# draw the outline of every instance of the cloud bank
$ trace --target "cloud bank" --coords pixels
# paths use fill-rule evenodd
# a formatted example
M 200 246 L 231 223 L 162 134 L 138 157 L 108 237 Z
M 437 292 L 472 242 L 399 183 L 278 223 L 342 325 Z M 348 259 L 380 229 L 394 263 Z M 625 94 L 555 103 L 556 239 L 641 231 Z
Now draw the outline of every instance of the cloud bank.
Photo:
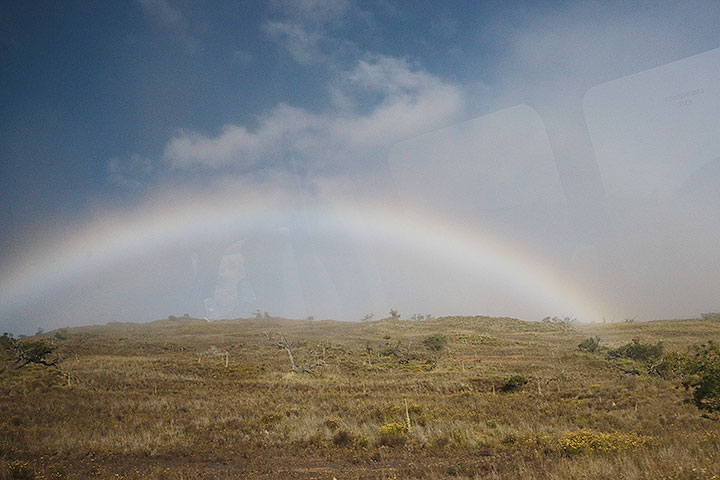
M 353 69 L 339 74 L 332 85 L 336 108 L 319 114 L 281 103 L 260 119 L 256 128 L 251 129 L 243 125 L 225 125 L 219 134 L 213 136 L 198 132 L 182 130 L 165 145 L 164 158 L 172 168 L 185 169 L 196 167 L 217 168 L 230 167 L 243 169 L 263 164 L 283 162 L 287 158 L 300 157 L 306 165 L 325 166 L 331 163 L 336 166 L 347 158 L 359 161 L 358 152 L 370 152 L 387 147 L 398 140 L 443 126 L 461 117 L 463 110 L 463 95 L 460 89 L 418 68 L 413 68 L 407 60 L 381 55 L 369 55 L 357 62 Z M 369 95 L 376 99 L 373 105 L 366 113 L 354 108 L 358 100 Z

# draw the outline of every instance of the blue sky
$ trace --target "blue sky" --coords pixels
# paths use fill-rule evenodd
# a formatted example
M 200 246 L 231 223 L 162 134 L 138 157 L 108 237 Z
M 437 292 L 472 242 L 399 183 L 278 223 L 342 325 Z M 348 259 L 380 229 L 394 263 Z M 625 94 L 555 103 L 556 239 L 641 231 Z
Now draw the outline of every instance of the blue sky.
M 128 225 L 181 191 L 190 202 L 216 192 L 221 203 L 229 198 L 218 192 L 294 192 L 309 202 L 331 203 L 342 194 L 362 199 L 421 202 L 409 193 L 420 188 L 447 204 L 439 213 L 452 221 L 471 224 L 523 243 L 517 247 L 604 283 L 616 278 L 597 276 L 611 240 L 592 243 L 581 232 L 611 231 L 607 237 L 634 239 L 615 262 L 628 263 L 623 255 L 636 257 L 645 238 L 633 228 L 633 218 L 611 219 L 610 227 L 593 217 L 578 224 L 573 218 L 588 217 L 567 183 L 576 184 L 582 195 L 595 164 L 563 166 L 555 135 L 545 127 L 573 133 L 578 117 L 567 104 L 581 104 L 591 88 L 718 48 L 720 37 L 720 8 L 716 2 L 365 2 L 316 0 L 200 3 L 180 0 L 141 0 L 122 2 L 3 2 L 0 8 L 0 188 L 3 192 L 0 213 L 0 264 L 9 272 L 42 255 L 64 255 L 51 246 L 57 240 L 86 236 L 105 217 L 121 216 Z M 642 212 L 649 200 L 658 231 L 687 215 L 671 213 L 676 189 L 661 177 L 641 191 L 648 192 L 628 210 L 625 190 L 635 185 L 614 156 L 625 147 L 639 157 L 659 152 L 617 142 L 620 134 L 607 135 L 609 112 L 631 115 L 618 105 L 607 106 L 610 97 L 594 96 L 584 106 L 595 148 L 609 158 L 599 158 L 601 208 Z M 203 299 L 216 297 L 224 256 L 241 255 L 246 265 L 232 277 L 234 283 L 251 281 L 250 263 L 262 264 L 262 254 L 251 260 L 252 235 L 208 239 L 206 273 L 193 280 L 194 300 L 185 302 L 165 292 L 146 315 L 131 308 L 117 318 L 144 320 L 183 310 L 205 314 Z M 461 146 L 446 141 L 442 129 L 524 104 L 532 108 L 493 117 L 505 132 L 525 132 L 531 139 L 512 168 L 498 165 L 478 171 Z M 546 189 L 548 196 L 528 197 L 534 208 L 472 199 L 467 186 L 442 187 L 407 173 L 423 171 L 422 165 L 408 165 L 400 149 L 420 148 L 407 139 L 440 130 L 431 143 L 446 144 L 447 169 L 457 175 L 436 179 L 440 185 L 473 177 L 489 191 Z M 634 310 L 625 298 L 622 314 L 681 315 L 715 306 L 705 294 L 694 297 L 695 305 L 668 302 L 649 308 L 664 292 L 655 287 L 656 275 L 677 269 L 675 263 L 644 270 L 641 264 L 658 264 L 653 255 L 628 273 L 647 300 Z M 7 325 L 25 325 L 27 318 L 63 310 L 73 295 L 56 290 L 45 311 L 17 302 L 4 310 Z M 300 316 L 322 310 L 300 300 L 276 304 L 250 300 L 226 314 L 244 315 L 250 306 Z M 109 287 L 96 301 L 65 309 L 68 313 L 46 325 L 93 322 L 77 318 L 77 312 L 112 297 L 117 305 L 141 301 Z M 272 299 L 272 278 L 283 279 L 286 297 L 303 297 L 283 266 L 279 274 L 254 281 Z M 472 310 L 488 305 L 458 302 L 449 294 L 446 301 L 421 308 Z M 292 240 L 292 271 L 301 271 L 307 238 Z M 674 240 L 656 252 L 695 249 L 712 255 L 712 247 Z M 684 199 L 701 219 L 714 216 L 716 204 Z M 573 137 L 561 146 L 567 156 L 588 151 Z M 508 145 L 523 143 L 509 138 L 485 155 L 508 155 Z M 394 306 L 367 294 L 367 311 Z M 321 283 L 348 283 L 348 278 L 326 272 Z M 547 164 L 527 169 L 529 160 L 551 152 Z M 672 127 L 670 120 L 645 133 L 651 137 Z M 239 240 L 247 243 L 240 253 L 222 254 Z M 648 90 L 664 77 L 662 72 L 648 76 Z M 168 260 L 161 282 L 173 276 L 173 261 Z M 685 66 L 678 83 L 689 82 L 694 73 Z M 498 314 L 512 301 L 486 306 Z M 428 156 L 425 170 L 442 177 Z M 694 112 L 700 125 L 715 125 L 716 119 L 701 118 Z M 417 293 L 397 302 L 411 308 Z M 678 175 L 679 160 L 664 175 Z M 492 130 L 490 123 L 478 122 L 475 128 Z M 343 316 L 338 310 L 328 309 L 325 316 Z M 325 272 L 333 262 L 318 260 Z M 512 314 L 533 315 L 531 307 Z M 708 140 L 693 138 L 688 148 Z M 717 280 L 711 273 L 697 283 Z M 355 304 L 351 318 L 364 308 Z

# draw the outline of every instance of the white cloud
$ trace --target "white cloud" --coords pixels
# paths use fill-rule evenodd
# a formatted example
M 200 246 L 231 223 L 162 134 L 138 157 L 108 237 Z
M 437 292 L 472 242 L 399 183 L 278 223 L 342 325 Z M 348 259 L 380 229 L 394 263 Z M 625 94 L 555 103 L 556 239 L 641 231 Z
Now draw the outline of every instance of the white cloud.
M 223 127 L 222 134 L 212 139 L 196 132 L 182 131 L 168 143 L 165 149 L 165 157 L 170 160 L 174 167 L 182 168 L 200 164 L 210 167 L 221 167 L 233 163 L 240 166 L 253 164 L 257 157 L 259 146 L 258 135 L 251 133 L 242 126 L 228 125 Z
M 209 137 L 198 132 L 180 131 L 166 146 L 164 154 L 166 159 L 173 167 L 181 169 L 196 166 L 216 168 L 231 166 L 242 168 L 252 167 L 270 156 L 300 149 L 314 134 L 314 128 L 319 125 L 320 120 L 306 111 L 281 104 L 262 120 L 258 128 L 252 132 L 242 125 L 225 125 L 220 134 L 214 137 Z
M 439 86 L 441 82 L 438 78 L 418 69 L 412 69 L 407 60 L 383 55 L 374 55 L 358 62 L 356 68 L 344 75 L 349 82 L 361 88 L 384 93 L 389 96 L 394 96 L 422 91 Z
M 459 118 L 463 104 L 463 97 L 459 89 L 422 70 L 410 66 L 406 60 L 383 56 L 373 56 L 358 62 L 355 68 L 341 75 L 335 88 L 348 101 L 343 108 L 318 114 L 283 104 L 279 105 L 261 120 L 257 128 L 252 130 L 242 125 L 225 125 L 219 134 L 213 137 L 198 132 L 181 131 L 167 143 L 164 154 L 166 160 L 172 167 L 180 169 L 200 166 L 212 168 L 230 167 L 247 168 L 262 164 L 280 164 L 298 156 L 310 164 L 323 165 L 353 161 L 372 161 L 367 154 L 388 146 L 398 140 L 446 125 Z M 355 99 L 369 92 L 378 97 L 369 110 L 361 113 L 352 107 Z
M 383 55 L 372 55 L 358 62 L 353 69 L 341 75 L 341 86 L 337 87 L 351 106 L 362 102 L 356 100 L 366 92 L 379 96 L 373 108 L 366 113 L 358 114 L 355 109 L 350 113 L 340 114 L 329 122 L 328 131 L 338 143 L 352 149 L 373 149 L 387 147 L 398 140 L 449 124 L 460 117 L 463 105 L 463 96 L 460 89 L 423 70 L 411 66 L 407 60 Z
M 274 42 L 289 53 L 295 61 L 303 65 L 319 64 L 337 57 L 343 53 L 356 48 L 353 43 L 333 35 L 351 19 L 366 23 L 371 21 L 370 14 L 360 10 L 349 0 L 279 0 L 274 3 L 281 15 L 278 19 L 266 22 L 263 26 L 264 33 Z
M 302 25 L 293 23 L 283 22 L 267 22 L 263 27 L 264 32 L 276 43 L 287 50 L 296 62 L 306 65 L 321 62 L 327 57 L 321 52 L 320 44 L 324 37 L 320 33 L 306 30 Z

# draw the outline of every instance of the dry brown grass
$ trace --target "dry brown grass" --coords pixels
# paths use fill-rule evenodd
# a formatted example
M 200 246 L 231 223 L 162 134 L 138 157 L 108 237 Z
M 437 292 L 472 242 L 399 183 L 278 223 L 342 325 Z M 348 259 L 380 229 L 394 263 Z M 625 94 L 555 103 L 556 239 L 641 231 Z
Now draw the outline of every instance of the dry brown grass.
M 577 343 L 591 335 L 600 335 L 602 344 L 616 346 L 635 338 L 664 342 L 673 350 L 720 336 L 720 321 L 682 321 L 578 326 L 569 330 L 553 325 L 483 317 L 452 317 L 423 322 L 381 321 L 358 324 L 275 320 L 243 320 L 208 323 L 182 319 L 143 325 L 125 324 L 69 329 L 55 342 L 65 359 L 58 370 L 36 367 L 0 373 L 0 478 L 137 479 L 263 478 L 350 479 L 434 478 L 621 479 L 712 479 L 720 475 L 720 423 L 701 416 L 677 382 L 648 375 L 628 375 L 604 355 L 579 352 Z M 297 344 L 293 352 L 299 365 L 325 360 L 314 376 L 291 372 L 287 356 L 272 340 L 278 333 Z M 405 400 L 413 427 L 397 442 L 384 441 L 382 425 L 405 422 Z M 519 393 L 501 394 L 498 389 L 510 375 L 522 375 L 531 381 Z M 426 336 L 442 333 L 449 343 L 439 356 L 422 345 Z M 213 352 L 229 352 L 229 367 Z

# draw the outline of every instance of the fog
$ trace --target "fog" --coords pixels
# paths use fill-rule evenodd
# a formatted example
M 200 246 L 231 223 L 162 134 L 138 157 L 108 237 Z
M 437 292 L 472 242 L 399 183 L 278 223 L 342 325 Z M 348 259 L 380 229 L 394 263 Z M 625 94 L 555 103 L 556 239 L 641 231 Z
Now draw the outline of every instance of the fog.
M 686 7 L 672 4 L 648 13 L 583 5 L 544 13 L 511 25 L 484 26 L 488 35 L 502 36 L 499 51 L 489 54 L 466 52 L 468 64 L 482 63 L 487 72 L 463 68 L 464 76 L 425 66 L 418 50 L 402 55 L 347 40 L 336 46 L 330 39 L 340 37 L 354 10 L 327 12 L 325 24 L 311 21 L 289 7 L 277 7 L 280 17 L 263 30 L 277 43 L 292 42 L 287 52 L 299 66 L 325 69 L 322 106 L 307 106 L 295 97 L 270 103 L 252 121 L 219 123 L 213 130 L 186 124 L 157 139 L 162 147 L 153 157 L 129 152 L 102 160 L 106 178 L 92 190 L 115 189 L 131 194 L 96 195 L 90 204 L 46 222 L 39 214 L 17 223 L 23 234 L 6 237 L 0 259 L 0 330 L 21 332 L 114 321 L 146 321 L 185 314 L 210 320 L 260 315 L 357 321 L 370 313 L 380 319 L 396 308 L 402 316 L 467 314 L 512 316 L 535 321 L 547 316 L 572 316 L 583 322 L 690 318 L 720 308 L 720 189 L 720 51 L 717 47 L 717 6 L 700 2 Z M 287 21 L 316 40 L 307 46 L 280 35 Z

